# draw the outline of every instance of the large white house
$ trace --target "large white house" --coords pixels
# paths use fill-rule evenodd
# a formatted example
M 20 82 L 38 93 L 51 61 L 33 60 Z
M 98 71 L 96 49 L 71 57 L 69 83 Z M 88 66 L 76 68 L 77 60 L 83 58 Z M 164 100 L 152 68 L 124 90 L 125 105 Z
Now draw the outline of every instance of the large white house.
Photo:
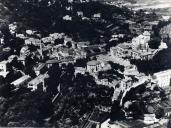
M 163 71 L 156 73 L 153 75 L 153 79 L 156 81 L 159 86 L 159 87 L 163 88 L 167 88 L 170 87 L 171 77 L 171 70 L 166 70 L 164 71 Z

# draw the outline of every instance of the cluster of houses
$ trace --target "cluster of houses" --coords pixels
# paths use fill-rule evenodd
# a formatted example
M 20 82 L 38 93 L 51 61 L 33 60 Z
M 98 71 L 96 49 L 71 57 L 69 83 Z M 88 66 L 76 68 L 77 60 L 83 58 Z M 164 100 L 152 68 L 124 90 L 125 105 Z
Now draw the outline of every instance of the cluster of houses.
M 162 49 L 153 49 L 149 48 L 149 44 L 148 44 L 150 40 L 150 36 L 151 36 L 150 32 L 146 31 L 144 31 L 144 33 L 134 38 L 133 38 L 131 43 L 126 43 L 120 44 L 115 47 L 111 47 L 110 52 L 111 50 L 111 54 L 113 57 L 117 57 L 127 59 L 133 59 L 148 60 L 152 59 L 159 51 L 160 50 L 168 47 L 166 45 L 163 41 L 161 44 L 163 46 L 159 47 Z
M 15 86 L 16 88 L 17 89 L 21 87 L 26 87 L 30 89 L 32 91 L 34 91 L 38 89 L 42 91 L 46 91 L 45 80 L 48 79 L 49 75 L 48 76 L 46 64 L 42 63 L 34 67 L 34 69 L 36 76 L 37 77 L 33 78 L 31 76 L 23 74 L 24 75 L 14 81 L 10 83 L 10 84 Z M 9 70 L 9 66 L 8 66 L 10 62 L 7 60 L 5 60 L 0 62 L 0 76 L 6 77 L 6 75 L 10 72 Z
M 33 58 L 38 58 L 36 61 L 37 65 L 34 65 L 34 69 L 33 69 L 36 75 L 36 78 L 32 78 L 28 75 L 24 75 L 11 83 L 12 84 L 17 88 L 24 86 L 31 89 L 33 91 L 40 89 L 43 91 L 46 91 L 45 80 L 48 79 L 48 68 L 50 68 L 53 64 L 57 63 L 60 65 L 65 64 L 74 63 L 79 59 L 84 59 L 88 57 L 94 56 L 98 54 L 105 53 L 106 51 L 104 47 L 106 46 L 104 45 L 90 45 L 90 42 L 86 41 L 82 42 L 76 42 L 72 40 L 73 39 L 68 36 L 67 36 L 63 33 L 56 33 L 50 34 L 46 37 L 42 37 L 42 36 L 39 32 L 32 30 L 26 30 L 24 34 L 18 34 L 17 31 L 17 24 L 15 23 L 9 25 L 9 29 L 11 34 L 15 37 L 23 40 L 24 44 L 20 50 L 20 51 L 19 55 L 14 55 L 10 55 L 10 50 L 12 49 L 8 48 L 0 47 L 1 52 L 0 55 L 0 75 L 4 77 L 6 77 L 9 72 L 9 66 L 8 66 L 13 59 L 14 57 L 11 56 L 16 56 L 18 62 L 22 62 L 22 63 L 25 67 L 26 59 L 29 55 Z M 90 62 L 87 64 L 87 68 L 89 72 L 93 72 L 96 70 L 100 70 L 93 66 L 90 64 L 95 62 Z M 103 63 L 103 68 L 106 68 L 104 64 Z M 35 49 L 34 50 L 31 48 L 35 47 Z M 3 45 L 3 43 L 0 44 Z

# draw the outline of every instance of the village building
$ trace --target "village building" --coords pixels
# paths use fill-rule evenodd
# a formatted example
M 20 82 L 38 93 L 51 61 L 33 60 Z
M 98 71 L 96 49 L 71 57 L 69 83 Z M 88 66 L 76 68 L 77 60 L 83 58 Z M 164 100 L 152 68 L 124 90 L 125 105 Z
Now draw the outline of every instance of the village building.
M 145 50 L 149 49 L 149 47 L 148 43 L 150 40 L 150 36 L 151 34 L 147 31 L 146 31 L 141 35 L 139 35 L 139 36 L 132 39 L 132 49 L 134 49 L 138 50 L 136 49 L 141 50 Z
M 32 45 L 39 46 L 41 44 L 41 40 L 34 38 L 29 38 L 25 40 L 25 45 Z
M 89 46 L 90 44 L 90 42 L 88 41 L 84 41 L 82 42 L 77 42 L 77 48 L 79 49 L 83 49 Z
M 30 89 L 32 90 L 30 91 L 34 91 L 37 90 L 37 89 L 42 91 L 46 91 L 45 80 L 45 79 L 49 78 L 49 76 L 46 72 L 45 74 L 41 74 L 29 82 L 27 87 Z
M 89 61 L 87 64 L 87 71 L 91 73 L 96 73 L 101 70 L 101 63 L 99 61 L 91 60 L 93 61 Z
M 20 34 L 16 33 L 16 37 L 22 39 L 26 39 L 27 37 L 26 38 L 24 34 Z
M 9 73 L 8 68 L 8 61 L 4 60 L 5 61 L 1 61 L 0 64 L 0 76 L 7 77 L 5 76 Z
M 54 42 L 52 38 L 53 37 L 45 37 L 40 40 L 44 43 L 42 44 L 48 44 Z
M 133 50 L 132 49 L 131 56 L 134 60 L 135 59 L 145 60 L 149 60 L 153 58 L 156 54 L 158 51 L 159 50 L 150 49 L 147 51 Z
M 17 23 L 15 22 L 11 24 L 9 24 L 9 30 L 12 35 L 15 35 L 17 31 Z
M 63 17 L 63 20 L 70 21 L 72 21 L 72 17 L 68 15 L 67 15 Z
M 19 56 L 17 60 L 23 64 L 24 66 L 25 64 L 26 56 L 20 56 L 20 58 Z
M 26 30 L 26 35 L 31 36 L 35 34 L 37 32 L 33 30 Z
M 28 46 L 25 46 L 21 48 L 20 52 L 20 56 L 26 56 L 30 55 L 30 51 Z
M 101 18 L 102 14 L 100 13 L 96 13 L 92 15 L 92 19 L 93 19 L 97 20 Z
M 55 42 L 56 39 L 60 39 L 64 38 L 64 35 L 66 34 L 62 33 L 51 33 L 53 34 L 49 34 L 49 38 L 50 36 Z
M 81 59 L 83 59 L 87 57 L 87 53 L 83 50 L 75 50 L 75 56 L 74 56 L 76 60 Z
M 155 114 L 144 114 L 144 118 L 143 122 L 146 124 L 153 124 L 157 122 L 158 120 L 156 118 Z
M 63 63 L 64 64 L 68 65 L 70 63 L 74 64 L 76 61 L 73 57 L 69 56 L 69 57 L 64 58 L 60 60 L 56 59 L 47 60 L 46 63 L 47 67 L 49 68 L 54 64 L 58 63 L 60 67 Z
M 130 52 L 131 48 L 131 46 L 132 45 L 128 44 L 124 43 L 126 44 L 120 44 L 115 47 L 112 47 L 111 46 L 110 51 L 112 57 L 116 57 L 116 56 L 120 58 L 126 58 L 131 56 L 131 50 Z
M 97 78 L 99 79 L 95 79 L 95 82 L 99 85 L 104 85 L 108 87 L 111 87 L 116 88 L 116 87 L 120 82 L 120 80 L 114 80 L 110 81 L 109 79 L 101 79 Z
M 75 67 L 75 75 L 77 75 L 79 73 L 83 75 L 86 73 L 86 68 L 80 67 Z
M 125 66 L 124 72 L 123 72 L 125 76 L 137 76 L 139 73 L 137 67 L 135 65 L 131 65 L 126 67 Z
M 160 86 L 159 87 L 166 89 L 170 88 L 171 84 L 170 86 L 171 82 L 171 70 L 167 70 L 159 72 L 153 74 L 153 77 L 152 77 L 155 82 L 158 82 L 156 83 Z
M 142 33 L 143 29 L 140 24 L 135 23 L 137 22 L 131 21 L 126 21 L 125 23 L 129 25 L 129 29 L 131 32 L 131 33 L 139 35 Z
M 13 85 L 17 88 L 22 87 L 20 86 L 27 87 L 27 83 L 31 80 L 31 77 L 29 75 L 25 75 L 16 80 L 11 83 L 11 85 Z
M 44 63 L 39 63 L 35 68 L 34 66 L 34 70 L 37 76 L 46 72 L 47 70 L 46 64 Z
M 77 11 L 77 16 L 82 18 L 84 16 L 83 11 Z
M 4 40 L 4 36 L 0 38 L 0 45 L 3 45 L 5 43 Z

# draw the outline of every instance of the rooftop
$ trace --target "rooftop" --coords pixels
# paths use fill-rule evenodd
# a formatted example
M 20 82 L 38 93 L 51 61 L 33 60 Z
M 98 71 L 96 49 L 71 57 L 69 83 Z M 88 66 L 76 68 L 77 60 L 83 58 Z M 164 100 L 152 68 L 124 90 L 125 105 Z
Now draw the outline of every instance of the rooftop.
M 9 62 L 6 60 L 2 61 L 1 60 L 0 64 L 7 64 Z
M 81 67 L 75 67 L 75 70 L 83 71 L 87 70 L 85 68 Z
M 30 81 L 29 84 L 33 85 L 37 85 L 43 81 L 44 79 L 49 77 L 50 76 L 46 73 L 44 74 L 42 74 Z
M 131 48 L 131 45 L 129 44 L 123 43 L 125 44 L 120 44 L 116 46 L 122 48 L 124 49 L 128 49 Z
M 15 86 L 16 86 L 31 78 L 29 75 L 24 75 L 26 76 L 23 76 L 11 83 L 12 84 Z
M 44 63 L 40 63 L 36 66 L 38 67 L 35 67 L 35 71 L 36 69 L 37 71 L 43 69 L 41 68 L 45 67 L 46 64 Z
M 90 66 L 95 66 L 101 64 L 99 61 L 93 60 L 91 61 L 90 61 L 86 64 Z

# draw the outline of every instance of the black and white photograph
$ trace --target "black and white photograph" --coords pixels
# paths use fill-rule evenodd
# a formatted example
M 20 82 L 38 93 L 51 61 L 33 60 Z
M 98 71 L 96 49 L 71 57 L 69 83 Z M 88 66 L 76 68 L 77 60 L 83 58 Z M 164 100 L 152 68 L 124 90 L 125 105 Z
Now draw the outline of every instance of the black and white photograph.
M 171 0 L 0 0 L 0 128 L 171 128 Z

